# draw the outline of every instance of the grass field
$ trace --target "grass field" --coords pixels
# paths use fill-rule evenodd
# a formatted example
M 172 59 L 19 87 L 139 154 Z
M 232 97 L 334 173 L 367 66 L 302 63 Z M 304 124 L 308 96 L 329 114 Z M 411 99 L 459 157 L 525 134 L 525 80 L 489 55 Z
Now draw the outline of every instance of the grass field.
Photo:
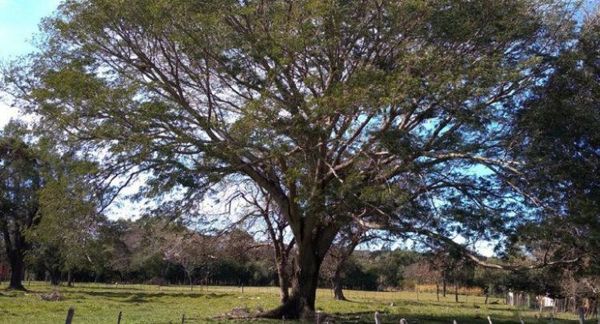
M 182 314 L 185 314 L 185 323 L 214 323 L 233 322 L 220 317 L 238 306 L 254 311 L 261 309 L 268 309 L 277 305 L 278 301 L 277 289 L 269 287 L 245 287 L 243 293 L 239 287 L 195 287 L 193 291 L 184 286 L 175 286 L 163 287 L 144 285 L 125 285 L 77 284 L 73 287 L 59 287 L 59 292 L 64 298 L 60 301 L 44 301 L 40 296 L 53 290 L 48 284 L 36 282 L 26 285 L 30 292 L 0 291 L 0 323 L 64 323 L 68 308 L 72 306 L 76 309 L 73 323 L 116 323 L 118 314 L 121 310 L 123 315 L 121 323 L 181 323 Z M 517 323 L 520 315 L 526 323 L 548 323 L 550 314 L 544 313 L 540 319 L 538 312 L 515 309 L 502 304 L 502 300 L 490 297 L 490 302 L 498 303 L 485 305 L 483 297 L 460 295 L 460 303 L 455 303 L 453 294 L 437 302 L 435 294 L 429 293 L 420 293 L 418 297 L 414 292 L 379 292 L 345 291 L 350 301 L 343 302 L 333 300 L 330 290 L 318 290 L 317 308 L 322 311 L 336 318 L 336 323 L 374 323 L 373 314 L 376 310 L 382 313 L 383 323 L 398 323 L 400 318 L 406 318 L 411 323 L 452 323 L 453 319 L 460 323 L 487 323 L 488 314 L 494 323 Z M 576 323 L 575 316 L 568 314 L 557 314 L 553 323 Z M 252 320 L 259 323 L 282 323 L 282 321 Z M 595 319 L 588 322 L 595 323 Z

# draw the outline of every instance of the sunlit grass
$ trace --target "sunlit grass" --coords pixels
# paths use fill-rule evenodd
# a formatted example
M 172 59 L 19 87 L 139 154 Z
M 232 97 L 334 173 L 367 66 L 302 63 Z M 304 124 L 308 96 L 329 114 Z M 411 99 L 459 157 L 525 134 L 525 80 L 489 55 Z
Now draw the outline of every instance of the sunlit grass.
M 215 323 L 227 321 L 219 317 L 237 307 L 247 308 L 252 311 L 275 307 L 278 303 L 278 292 L 276 287 L 244 287 L 243 291 L 238 287 L 205 287 L 195 286 L 192 292 L 188 286 L 171 286 L 163 287 L 144 285 L 77 284 L 73 287 L 62 287 L 57 288 L 65 299 L 60 301 L 45 301 L 40 298 L 41 294 L 51 292 L 54 288 L 45 283 L 34 282 L 26 286 L 30 292 L 0 291 L 0 323 L 63 323 L 69 306 L 75 308 L 74 323 L 115 323 L 119 312 L 123 314 L 122 323 L 181 323 L 182 314 L 185 314 L 185 323 Z M 418 300 L 415 292 L 379 292 L 345 291 L 349 301 L 344 302 L 334 300 L 330 291 L 322 288 L 318 293 L 317 309 L 333 316 L 337 319 L 336 323 L 373 323 L 373 313 L 378 310 L 382 315 L 384 323 L 398 323 L 400 318 L 405 318 L 412 323 L 452 323 L 453 319 L 460 323 L 487 323 L 487 315 L 496 323 L 518 323 L 520 315 L 526 323 L 548 323 L 550 314 L 545 312 L 540 318 L 539 312 L 519 310 L 509 306 L 503 305 L 503 301 L 497 298 L 490 298 L 489 305 L 484 305 L 484 297 L 459 295 L 459 303 L 454 303 L 454 295 L 449 295 L 438 302 L 434 293 L 418 293 Z M 571 314 L 555 314 L 555 323 L 575 322 L 576 317 Z M 266 323 L 282 323 L 279 321 L 260 321 Z

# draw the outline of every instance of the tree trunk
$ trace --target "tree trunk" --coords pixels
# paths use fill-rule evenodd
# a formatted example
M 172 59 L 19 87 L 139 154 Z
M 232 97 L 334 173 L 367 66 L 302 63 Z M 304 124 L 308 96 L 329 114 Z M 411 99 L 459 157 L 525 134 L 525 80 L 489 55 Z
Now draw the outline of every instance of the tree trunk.
M 581 305 L 578 309 L 579 321 L 580 324 L 584 324 L 585 320 L 585 314 L 584 309 Z
M 443 297 L 446 297 L 447 285 L 445 274 L 444 273 L 442 281 L 443 291 Z
M 52 270 L 51 272 L 50 270 L 50 281 L 51 285 L 56 286 L 58 286 L 60 283 L 60 273 L 61 272 Z
M 332 281 L 333 291 L 334 295 L 334 299 L 337 300 L 345 301 L 347 300 L 344 295 L 343 292 L 341 273 L 341 267 L 337 269 L 336 268 Z
M 25 291 L 26 290 L 22 283 L 25 272 L 24 253 L 27 248 L 27 245 L 21 233 L 18 229 L 13 232 L 9 231 L 8 227 L 5 223 L 2 227 L 2 232 L 6 254 L 9 262 L 11 273 L 10 283 L 8 289 L 21 290 Z
M 325 253 L 317 253 L 316 248 L 312 242 L 308 241 L 303 244 L 298 244 L 298 254 L 295 260 L 294 273 L 291 293 L 287 301 L 278 307 L 261 315 L 261 317 L 280 319 L 298 319 L 313 320 L 315 307 L 317 284 L 318 286 L 319 269 Z
M 458 284 L 456 281 L 454 286 L 455 290 L 455 302 L 457 303 L 459 302 L 458 297 Z
M 22 285 L 22 281 L 24 274 L 25 269 L 23 257 L 20 253 L 16 252 L 12 252 L 9 256 L 9 261 L 11 269 L 11 276 L 9 285 L 8 289 L 19 290 L 26 291 L 25 287 Z
M 192 279 L 191 272 L 188 272 L 186 271 L 188 278 L 190 287 L 190 291 L 193 291 L 193 283 Z
M 439 282 L 436 282 L 436 297 L 438 302 L 440 301 L 440 297 L 439 294 L 440 296 L 439 292 L 440 292 Z
M 286 262 L 284 261 L 279 261 L 277 266 L 278 280 L 280 291 L 280 301 L 282 304 L 287 302 L 289 298 L 289 291 L 290 281 L 287 269 L 286 268 Z
M 72 270 L 68 270 L 67 275 L 67 286 L 69 287 L 73 287 L 73 281 Z

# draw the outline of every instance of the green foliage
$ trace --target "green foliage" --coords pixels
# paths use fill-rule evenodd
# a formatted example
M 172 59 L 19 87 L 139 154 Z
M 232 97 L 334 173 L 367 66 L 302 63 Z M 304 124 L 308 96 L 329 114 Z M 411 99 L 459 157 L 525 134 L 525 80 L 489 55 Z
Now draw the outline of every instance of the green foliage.
M 347 217 L 373 205 L 388 213 L 402 215 L 407 222 L 419 223 L 421 216 L 405 217 L 430 213 L 430 199 L 446 201 L 455 196 L 465 206 L 445 210 L 445 222 L 423 225 L 441 232 L 452 222 L 464 223 L 463 229 L 480 232 L 492 221 L 496 231 L 502 226 L 492 214 L 506 208 L 493 199 L 505 195 L 497 185 L 491 195 L 483 185 L 500 180 L 490 175 L 487 183 L 476 181 L 466 170 L 478 164 L 496 164 L 504 149 L 491 149 L 505 134 L 491 134 L 506 124 L 501 107 L 517 81 L 525 87 L 536 83 L 537 73 L 546 70 L 539 59 L 559 46 L 570 25 L 556 25 L 549 16 L 570 9 L 553 2 L 517 1 L 412 1 L 375 3 L 343 1 L 258 2 L 212 1 L 145 1 L 130 3 L 119 1 L 66 1 L 56 15 L 45 20 L 42 32 L 48 36 L 40 54 L 18 65 L 8 76 L 8 85 L 21 83 L 29 68 L 37 74 L 35 83 L 18 96 L 35 103 L 31 108 L 40 113 L 48 128 L 68 129 L 68 139 L 105 149 L 109 163 L 124 173 L 150 172 L 146 196 L 165 199 L 169 191 L 185 192 L 185 199 L 199 199 L 213 185 L 230 176 L 251 178 L 277 198 L 279 204 L 292 203 L 295 213 L 287 216 L 297 236 L 303 223 L 333 231 L 351 219 Z M 483 205 L 484 213 L 463 212 Z M 407 213 L 407 205 L 423 213 Z M 340 216 L 325 218 L 320 211 L 327 214 Z
M 36 250 L 31 252 L 35 254 L 41 249 L 53 249 L 61 255 L 62 270 L 70 270 L 88 268 L 91 264 L 92 249 L 90 245 L 97 235 L 97 228 L 101 218 L 98 214 L 98 202 L 94 192 L 84 179 L 91 174 L 88 168 L 88 163 L 76 161 L 69 161 L 64 155 L 61 159 L 57 157 L 49 171 L 50 175 L 46 178 L 46 182 L 39 192 L 39 208 L 37 216 L 38 220 L 37 224 L 27 232 L 28 239 L 36 245 Z
M 526 179 L 528 188 L 538 200 L 537 222 L 521 228 L 520 237 L 515 239 L 515 243 L 524 245 L 539 256 L 545 249 L 556 258 L 572 258 L 580 256 L 582 263 L 572 266 L 582 273 L 598 275 L 598 249 L 600 221 L 600 186 L 597 178 L 600 173 L 600 102 L 600 31 L 599 15 L 597 9 L 595 13 L 589 15 L 583 23 L 578 40 L 554 62 L 554 69 L 546 82 L 538 87 L 522 110 L 517 120 L 518 126 L 517 140 L 521 143 L 519 152 L 526 164 Z
M 353 257 L 354 261 L 361 265 L 361 266 L 368 275 L 376 279 L 376 287 L 369 287 L 369 282 L 363 283 L 367 286 L 356 286 L 365 289 L 367 288 L 381 290 L 400 287 L 403 287 L 405 282 L 404 271 L 407 266 L 416 262 L 421 258 L 420 254 L 412 251 L 404 250 L 384 251 L 369 252 L 363 251 L 357 251 L 358 256 Z

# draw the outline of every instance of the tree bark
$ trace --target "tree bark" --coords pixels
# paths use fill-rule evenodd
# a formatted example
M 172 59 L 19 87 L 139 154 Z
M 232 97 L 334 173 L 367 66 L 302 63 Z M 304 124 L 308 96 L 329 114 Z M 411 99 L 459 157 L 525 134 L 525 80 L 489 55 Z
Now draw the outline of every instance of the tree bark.
M 24 253 L 28 246 L 27 245 L 19 229 L 15 230 L 11 232 L 6 223 L 3 223 L 1 227 L 3 236 L 5 249 L 8 259 L 11 271 L 11 276 L 8 289 L 26 291 L 26 290 L 22 283 L 24 277 L 25 271 Z
M 335 271 L 332 281 L 333 291 L 334 295 L 334 299 L 337 300 L 345 301 L 347 300 L 344 295 L 343 292 L 342 280 L 341 273 L 341 267 L 338 267 Z
M 459 302 L 458 297 L 458 284 L 456 281 L 454 286 L 455 290 L 455 302 L 457 303 Z
M 190 287 L 190 291 L 193 291 L 193 282 L 191 272 L 187 271 L 186 272 L 186 273 L 188 277 Z
M 277 268 L 278 276 L 278 280 L 280 291 L 280 301 L 282 304 L 287 302 L 289 298 L 289 291 L 290 281 L 287 269 L 286 268 L 286 262 L 282 261 L 278 263 Z
M 67 275 L 67 286 L 69 287 L 73 287 L 73 281 L 72 270 L 68 270 Z
M 24 259 L 22 254 L 18 252 L 14 252 L 9 254 L 9 262 L 11 269 L 11 276 L 9 285 L 8 289 L 25 291 L 26 290 L 22 283 L 24 275 L 25 268 L 24 263 Z
M 58 286 L 60 283 L 60 271 L 51 270 L 49 274 L 50 274 L 50 281 L 51 285 L 56 286 Z
M 446 297 L 447 285 L 447 283 L 446 278 L 444 273 L 442 281 L 443 297 Z
M 261 317 L 279 319 L 296 319 L 313 320 L 315 307 L 316 295 L 316 290 L 318 285 L 319 271 L 325 252 L 316 250 L 318 249 L 311 241 L 307 240 L 304 244 L 298 244 L 298 254 L 295 260 L 294 272 L 291 293 L 287 301 L 278 307 L 260 315 Z

